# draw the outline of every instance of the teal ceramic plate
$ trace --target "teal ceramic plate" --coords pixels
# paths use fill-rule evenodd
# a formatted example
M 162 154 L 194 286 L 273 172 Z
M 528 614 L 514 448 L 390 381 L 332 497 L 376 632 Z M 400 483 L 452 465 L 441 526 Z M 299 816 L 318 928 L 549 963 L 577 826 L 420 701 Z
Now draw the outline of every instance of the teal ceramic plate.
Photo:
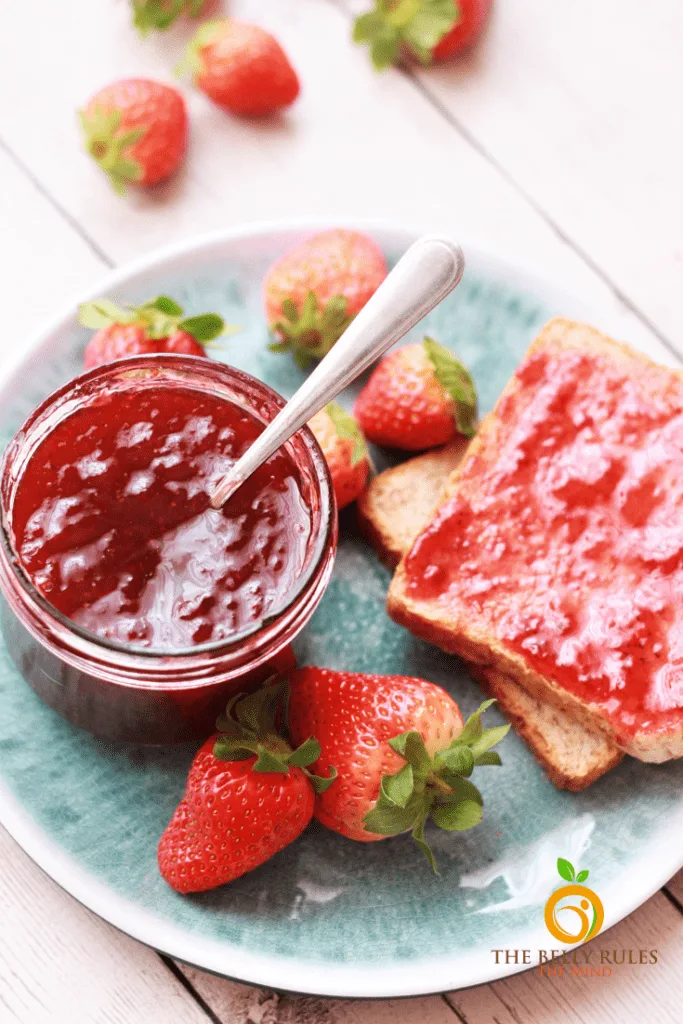
M 436 992 L 484 982 L 521 969 L 521 965 L 495 963 L 494 948 L 559 948 L 544 926 L 543 907 L 558 882 L 558 856 L 590 871 L 590 884 L 604 903 L 606 928 L 643 902 L 682 865 L 683 762 L 651 767 L 630 759 L 578 796 L 556 790 L 514 733 L 502 743 L 503 769 L 481 769 L 478 780 L 485 797 L 485 823 L 466 835 L 435 833 L 432 839 L 442 875 L 435 876 L 407 836 L 370 845 L 353 843 L 313 825 L 302 839 L 256 871 L 217 891 L 184 898 L 169 889 L 156 871 L 156 844 L 181 794 L 193 750 L 181 748 L 163 751 L 105 745 L 64 722 L 32 693 L 2 649 L 0 653 L 0 819 L 31 857 L 78 900 L 130 935 L 177 958 L 229 977 L 264 986 L 332 996 L 394 996 Z M 132 302 L 162 292 L 176 296 L 190 312 L 214 309 L 242 328 L 216 356 L 260 377 L 283 394 L 291 395 L 303 378 L 291 359 L 268 352 L 259 286 L 269 262 L 313 228 L 311 224 L 265 226 L 222 233 L 159 253 L 105 279 L 94 293 Z M 299 661 L 350 670 L 423 676 L 449 688 L 467 714 L 481 701 L 481 693 L 460 662 L 416 640 L 388 619 L 383 607 L 389 576 L 345 520 L 334 576 L 323 601 L 296 645 Z M 473 246 L 465 245 L 468 267 L 461 285 L 423 324 L 439 340 L 454 347 L 474 373 L 484 413 L 491 407 L 539 326 L 553 313 L 593 318 L 586 306 L 522 269 Z M 73 305 L 37 339 L 26 361 L 1 393 L 0 426 L 6 439 L 35 404 L 79 370 L 88 332 L 75 325 Z M 414 231 L 360 224 L 373 233 L 393 263 L 415 237 Z

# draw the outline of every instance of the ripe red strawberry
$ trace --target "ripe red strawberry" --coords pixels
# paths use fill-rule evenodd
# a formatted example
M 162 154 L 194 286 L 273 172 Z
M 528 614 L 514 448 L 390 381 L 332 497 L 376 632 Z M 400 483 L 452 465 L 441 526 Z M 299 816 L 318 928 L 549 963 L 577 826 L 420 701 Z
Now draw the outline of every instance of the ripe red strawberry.
M 202 344 L 212 340 L 226 331 L 224 320 L 217 314 L 211 313 L 185 318 L 183 308 L 167 296 L 160 296 L 137 307 L 131 306 L 121 307 L 105 298 L 79 306 L 78 317 L 80 324 L 97 330 L 86 346 L 84 357 L 84 368 L 89 369 L 110 361 L 132 355 L 169 352 L 199 356 L 206 356 Z
M 133 16 L 133 23 L 142 37 L 153 31 L 163 31 L 169 28 L 182 14 L 195 18 L 199 16 L 206 0 L 131 0 L 131 5 Z
M 471 376 L 451 351 L 428 337 L 421 343 L 409 345 L 391 352 L 377 366 L 355 403 L 354 412 L 366 437 L 375 444 L 411 451 L 419 451 L 448 442 L 458 432 L 470 437 L 475 431 L 477 405 L 476 392 Z
M 268 324 L 278 340 L 270 347 L 275 351 L 291 350 L 299 365 L 305 368 L 313 358 L 320 359 L 329 351 L 353 318 L 371 297 L 387 275 L 387 265 L 382 251 L 373 240 L 363 233 L 346 229 L 330 229 L 315 235 L 294 246 L 271 267 L 264 280 L 264 301 Z
M 400 62 L 404 55 L 415 58 L 425 65 L 450 58 L 473 44 L 482 31 L 494 0 L 375 0 L 374 9 L 356 18 L 353 33 L 354 42 L 369 44 L 371 58 L 378 71 Z
M 217 104 L 238 115 L 251 116 L 263 116 L 291 105 L 299 95 L 300 85 L 296 72 L 278 41 L 264 29 L 228 18 L 208 22 L 201 26 L 187 48 L 185 59 L 178 69 L 179 73 L 190 72 L 195 85 Z
M 461 832 L 478 824 L 482 815 L 482 796 L 468 778 L 475 765 L 499 765 L 501 757 L 489 749 L 506 735 L 509 725 L 482 730 L 481 714 L 494 701 L 485 701 L 464 726 L 458 707 L 445 690 L 424 680 L 398 676 L 364 675 L 311 667 L 296 671 L 290 678 L 289 721 L 293 744 L 314 729 L 322 754 L 312 766 L 334 763 L 338 777 L 316 800 L 315 817 L 324 825 L 350 839 L 368 843 L 410 830 L 434 867 L 433 857 L 424 839 L 424 825 L 429 817 L 442 829 Z
M 308 425 L 313 432 L 325 456 L 331 476 L 338 509 L 342 509 L 356 499 L 365 486 L 370 467 L 369 458 L 364 438 L 356 420 L 339 405 L 333 402 L 329 404 L 309 421 Z
M 79 114 L 86 150 L 107 174 L 115 190 L 120 194 L 125 194 L 127 184 L 153 185 L 170 176 L 178 167 L 185 153 L 187 142 L 187 117 L 184 99 L 177 90 L 167 85 L 147 79 L 125 79 L 114 83 L 97 92 Z
M 160 841 L 158 848 L 159 869 L 168 884 L 181 893 L 207 890 L 231 881 L 263 863 L 298 837 L 312 819 L 316 787 L 321 791 L 333 781 L 312 776 L 305 767 L 319 756 L 320 748 L 316 741 L 310 738 L 294 751 L 276 731 L 275 724 L 281 710 L 284 689 L 280 684 L 263 688 L 246 697 L 242 695 L 229 704 L 226 717 L 218 722 L 222 731 L 208 739 L 196 755 L 191 767 L 183 797 Z

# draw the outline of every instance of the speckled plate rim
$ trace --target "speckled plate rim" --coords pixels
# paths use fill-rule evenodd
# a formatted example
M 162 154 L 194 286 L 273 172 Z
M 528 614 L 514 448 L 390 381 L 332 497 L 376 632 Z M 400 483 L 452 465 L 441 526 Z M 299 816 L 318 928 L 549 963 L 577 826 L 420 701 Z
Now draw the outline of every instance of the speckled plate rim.
M 28 855 L 57 884 L 87 908 L 123 932 L 162 953 L 210 972 L 254 985 L 309 995 L 349 998 L 384 998 L 433 994 L 487 983 L 525 970 L 524 965 L 496 965 L 490 952 L 459 954 L 384 967 L 342 966 L 255 954 L 225 942 L 203 938 L 167 922 L 164 918 L 120 896 L 89 872 L 44 832 L 0 779 L 0 822 Z M 76 304 L 111 292 L 152 271 L 169 270 L 180 263 L 219 255 L 220 246 L 283 232 L 309 232 L 332 226 L 354 227 L 407 246 L 421 231 L 380 221 L 328 217 L 264 222 L 209 233 L 157 250 L 103 276 L 95 287 L 71 302 L 40 328 L 26 346 L 26 357 L 0 381 L 0 395 L 11 390 L 43 348 L 49 348 L 52 335 L 73 323 Z M 683 867 L 683 849 L 679 846 L 683 827 L 683 797 L 664 827 L 644 844 L 642 855 L 600 892 L 607 908 L 604 931 L 634 911 Z M 469 262 L 544 298 L 550 306 L 569 309 L 609 331 L 612 317 L 552 282 L 541 273 L 490 248 L 459 237 Z M 515 935 L 515 948 L 548 949 L 547 931 L 540 927 Z M 553 949 L 563 945 L 553 940 Z

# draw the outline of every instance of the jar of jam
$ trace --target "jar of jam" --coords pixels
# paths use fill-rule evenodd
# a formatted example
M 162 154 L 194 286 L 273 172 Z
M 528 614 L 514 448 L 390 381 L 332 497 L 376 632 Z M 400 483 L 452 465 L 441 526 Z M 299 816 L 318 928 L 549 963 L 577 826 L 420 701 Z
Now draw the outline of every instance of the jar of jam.
M 301 430 L 254 474 L 219 512 L 209 508 L 209 497 L 217 482 L 285 403 L 274 391 L 250 376 L 212 360 L 186 356 L 156 355 L 129 358 L 89 371 L 54 393 L 34 411 L 9 444 L 1 468 L 2 535 L 0 539 L 0 587 L 3 593 L 2 626 L 7 648 L 25 679 L 44 700 L 68 720 L 102 738 L 141 743 L 166 743 L 205 736 L 229 696 L 293 665 L 290 643 L 310 618 L 330 578 L 337 541 L 336 507 L 325 459 L 309 429 Z

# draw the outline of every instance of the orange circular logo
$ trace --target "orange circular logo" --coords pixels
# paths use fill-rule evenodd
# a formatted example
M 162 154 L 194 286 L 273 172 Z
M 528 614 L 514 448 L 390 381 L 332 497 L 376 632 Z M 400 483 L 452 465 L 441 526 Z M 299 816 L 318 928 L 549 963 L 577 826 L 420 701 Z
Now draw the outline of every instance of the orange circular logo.
M 601 900 L 593 890 L 581 884 L 568 884 L 556 890 L 548 900 L 545 906 L 544 916 L 546 927 L 555 938 L 565 943 L 574 944 L 596 936 L 601 929 L 604 921 L 604 910 Z

